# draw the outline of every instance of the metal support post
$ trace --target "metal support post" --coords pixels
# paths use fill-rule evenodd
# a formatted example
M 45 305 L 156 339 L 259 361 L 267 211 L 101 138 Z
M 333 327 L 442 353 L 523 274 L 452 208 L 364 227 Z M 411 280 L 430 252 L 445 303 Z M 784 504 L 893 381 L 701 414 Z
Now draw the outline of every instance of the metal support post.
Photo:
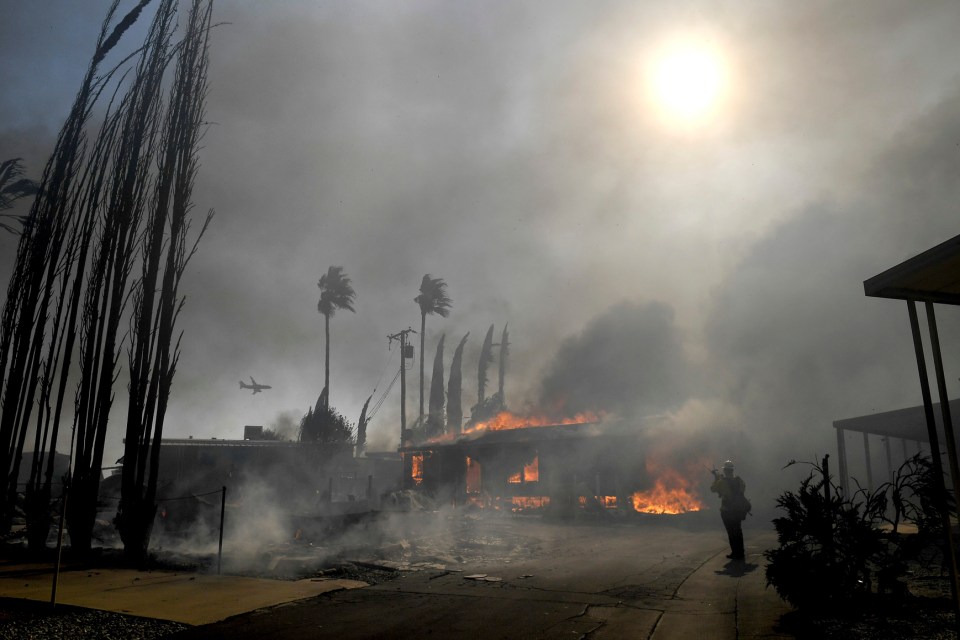
M 225 500 L 227 488 L 224 486 L 222 487 L 221 508 L 220 528 L 219 535 L 217 570 L 218 576 L 221 573 L 222 561 L 223 537 L 224 533 L 225 511 Z
M 849 495 L 848 477 L 847 460 L 845 444 L 845 431 L 841 428 L 837 428 L 837 442 L 840 482 L 840 486 L 845 496 Z
M 940 404 L 947 455 L 955 498 L 960 496 L 960 465 L 958 461 L 956 444 L 947 390 L 937 327 L 932 303 L 926 302 L 926 309 L 931 346 Z
M 924 352 L 915 301 L 907 300 L 908 309 L 917 363 L 932 462 L 936 476 L 940 479 L 938 483 L 937 500 L 939 504 L 949 563 L 951 579 L 951 588 L 955 614 L 960 614 L 960 584 L 958 584 L 958 576 L 956 550 L 953 541 L 952 530 L 946 498 L 947 492 L 943 483 L 944 475 L 937 431 Z
M 409 328 L 388 336 L 389 343 L 399 340 L 401 353 L 400 364 L 401 397 L 400 434 L 401 466 L 402 472 L 400 488 L 405 489 L 409 488 L 411 483 L 412 463 L 409 455 L 402 452 L 408 443 L 409 433 L 406 426 L 406 362 L 408 351 L 407 338 L 408 334 L 417 332 Z M 413 357 L 411 352 L 410 357 Z
M 890 437 L 886 435 L 883 439 L 885 451 L 886 461 L 889 475 L 888 479 L 892 482 L 894 478 L 894 469 L 892 461 L 892 457 L 890 445 Z

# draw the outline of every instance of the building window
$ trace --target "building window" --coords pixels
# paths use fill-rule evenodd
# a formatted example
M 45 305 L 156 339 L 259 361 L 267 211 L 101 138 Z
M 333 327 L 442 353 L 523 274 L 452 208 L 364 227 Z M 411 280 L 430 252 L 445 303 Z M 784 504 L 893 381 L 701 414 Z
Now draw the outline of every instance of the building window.
M 421 485 L 423 481 L 423 470 L 424 454 L 413 454 L 411 458 L 412 464 L 412 471 L 411 476 L 414 483 L 417 486 Z
M 519 484 L 534 483 L 539 481 L 539 467 L 538 456 L 534 456 L 533 460 L 529 463 L 523 465 L 521 469 L 508 477 L 508 483 L 515 484 Z
M 466 458 L 466 494 L 479 494 L 481 491 L 481 464 L 468 456 Z

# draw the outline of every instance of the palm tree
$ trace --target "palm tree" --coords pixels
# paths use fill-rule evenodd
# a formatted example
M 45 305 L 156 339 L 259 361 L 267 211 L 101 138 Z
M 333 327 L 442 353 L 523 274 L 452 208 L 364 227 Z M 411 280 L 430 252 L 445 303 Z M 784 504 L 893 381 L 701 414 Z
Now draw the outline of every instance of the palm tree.
M 330 266 L 326 274 L 321 277 L 318 283 L 321 293 L 318 305 L 318 311 L 325 316 L 325 386 L 327 402 L 329 403 L 330 350 L 330 338 L 329 321 L 337 309 L 344 309 L 354 312 L 353 303 L 356 295 L 351 283 L 351 279 L 343 273 L 343 267 L 337 266 Z
M 452 301 L 446 294 L 446 282 L 441 278 L 431 278 L 430 274 L 425 274 L 420 287 L 420 294 L 414 300 L 419 304 L 421 312 L 420 368 L 419 403 L 419 424 L 423 425 L 424 409 L 424 352 L 425 330 L 425 319 L 428 314 L 436 314 L 442 317 L 448 316 Z

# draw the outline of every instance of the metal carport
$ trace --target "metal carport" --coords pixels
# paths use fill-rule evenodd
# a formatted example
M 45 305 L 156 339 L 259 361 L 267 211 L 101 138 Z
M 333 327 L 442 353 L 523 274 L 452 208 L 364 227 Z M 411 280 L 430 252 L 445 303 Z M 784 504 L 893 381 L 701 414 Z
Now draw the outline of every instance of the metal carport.
M 941 417 L 954 494 L 960 499 L 960 475 L 952 419 L 951 403 L 948 399 L 934 304 L 960 305 L 960 234 L 865 281 L 864 290 L 867 296 L 905 300 L 907 305 L 923 401 L 923 414 L 934 467 L 943 476 L 934 402 L 931 395 L 925 353 L 916 306 L 918 302 L 924 303 L 939 400 L 938 406 Z M 955 612 L 960 612 L 960 586 L 957 581 L 957 560 L 949 517 L 944 508 L 944 525 L 949 551 Z

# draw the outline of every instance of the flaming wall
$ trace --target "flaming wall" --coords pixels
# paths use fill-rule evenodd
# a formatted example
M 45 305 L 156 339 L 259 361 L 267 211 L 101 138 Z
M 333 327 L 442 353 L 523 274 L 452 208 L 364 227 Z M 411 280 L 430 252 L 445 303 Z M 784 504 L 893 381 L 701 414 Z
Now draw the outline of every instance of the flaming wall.
M 521 509 L 548 506 L 560 510 L 585 506 L 592 499 L 598 507 L 630 506 L 632 492 L 647 483 L 644 455 L 638 437 L 614 426 L 595 423 L 581 423 L 491 431 L 468 435 L 452 441 L 431 443 L 407 448 L 403 454 L 413 457 L 414 485 L 440 500 L 460 504 L 470 503 L 488 507 Z

